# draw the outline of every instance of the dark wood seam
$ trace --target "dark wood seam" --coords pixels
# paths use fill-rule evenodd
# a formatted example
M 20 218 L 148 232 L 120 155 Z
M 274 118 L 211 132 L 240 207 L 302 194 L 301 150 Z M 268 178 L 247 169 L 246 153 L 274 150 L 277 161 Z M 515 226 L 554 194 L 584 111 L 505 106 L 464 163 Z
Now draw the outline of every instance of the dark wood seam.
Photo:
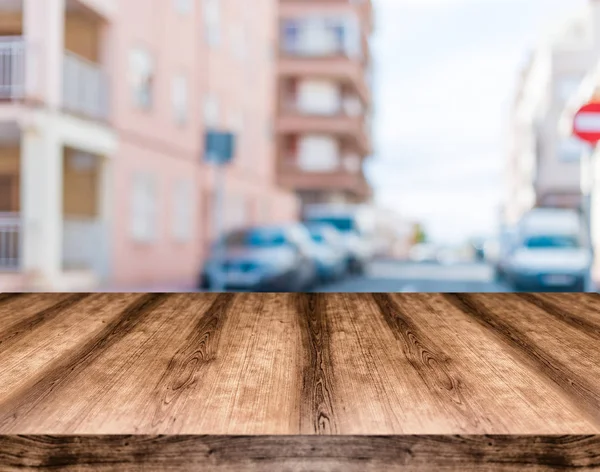
M 587 380 L 569 369 L 566 365 L 555 357 L 540 348 L 525 334 L 513 326 L 507 325 L 498 316 L 467 294 L 443 294 L 449 303 L 488 329 L 507 345 L 519 354 L 520 358 L 534 367 L 536 372 L 558 387 L 561 392 L 569 399 L 575 408 L 585 411 L 587 417 L 600 428 L 600 395 Z
M 557 304 L 543 297 L 543 295 L 522 293 L 524 294 L 517 294 L 518 297 L 527 303 L 533 305 L 556 318 L 560 321 L 565 323 L 582 333 L 599 341 L 600 341 L 600 325 L 569 312 Z
M 5 331 L 0 331 L 0 354 L 16 343 L 24 336 L 30 334 L 33 329 L 50 321 L 74 306 L 88 298 L 90 294 L 74 294 L 55 304 L 21 320 L 17 323 L 8 327 Z
M 146 294 L 137 299 L 125 308 L 122 313 L 91 339 L 64 357 L 59 358 L 56 362 L 41 374 L 35 381 L 17 390 L 0 405 L 0 430 L 7 431 L 18 418 L 31 411 L 57 388 L 68 383 L 91 364 L 104 352 L 126 337 L 131 332 L 155 309 L 169 299 L 170 295 L 162 294 Z
M 301 329 L 302 345 L 301 357 L 304 361 L 304 365 L 301 370 L 300 421 L 300 431 L 304 434 L 336 434 L 338 429 L 334 406 L 334 400 L 333 369 L 330 348 L 330 334 L 325 309 L 326 298 L 321 294 L 296 294 L 298 321 Z
M 223 327 L 236 296 L 232 294 L 219 294 L 207 311 L 202 312 L 180 349 L 176 352 L 170 360 L 165 371 L 154 388 L 152 398 L 156 398 L 157 404 L 153 411 L 148 413 L 152 419 L 151 424 L 154 429 L 170 419 L 175 419 L 186 398 L 184 394 L 195 386 L 200 379 L 202 371 L 214 361 L 219 351 L 219 346 Z

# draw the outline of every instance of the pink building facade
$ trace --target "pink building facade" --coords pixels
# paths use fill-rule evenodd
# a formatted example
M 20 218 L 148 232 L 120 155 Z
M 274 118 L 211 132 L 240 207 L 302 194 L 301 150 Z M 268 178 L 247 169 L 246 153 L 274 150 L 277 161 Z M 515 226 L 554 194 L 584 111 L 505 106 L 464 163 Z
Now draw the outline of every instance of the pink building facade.
M 112 287 L 122 289 L 171 285 L 193 286 L 212 237 L 212 200 L 214 181 L 211 168 L 203 162 L 204 135 L 208 127 L 236 131 L 238 146 L 236 159 L 228 171 L 225 219 L 228 227 L 294 219 L 297 214 L 296 198 L 275 186 L 273 140 L 270 133 L 273 116 L 272 65 L 269 56 L 276 14 L 274 0 L 255 1 L 262 14 L 249 16 L 235 0 L 208 1 L 186 0 L 159 1 L 135 0 L 0 0 L 0 290 L 93 288 Z

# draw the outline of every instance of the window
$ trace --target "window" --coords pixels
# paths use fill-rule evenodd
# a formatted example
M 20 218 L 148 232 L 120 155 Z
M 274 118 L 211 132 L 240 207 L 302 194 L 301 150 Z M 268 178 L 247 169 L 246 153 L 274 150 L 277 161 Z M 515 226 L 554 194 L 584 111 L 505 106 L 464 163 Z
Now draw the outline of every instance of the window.
M 187 81 L 186 77 L 182 75 L 178 75 L 173 78 L 172 87 L 172 97 L 174 116 L 175 122 L 179 125 L 183 125 L 187 122 L 188 116 L 188 96 Z
M 352 56 L 361 55 L 361 33 L 359 20 L 354 14 L 344 17 L 325 17 L 317 16 L 285 21 L 282 25 L 283 48 L 287 53 L 317 56 L 337 54 L 346 54 Z
M 576 248 L 581 247 L 581 241 L 576 236 L 556 235 L 537 235 L 526 239 L 523 246 L 532 249 L 568 248 Z
M 214 95 L 210 95 L 206 96 L 204 106 L 204 114 L 205 126 L 210 127 L 218 127 L 220 115 L 218 98 Z
M 132 190 L 132 200 L 131 231 L 134 239 L 141 242 L 150 242 L 156 238 L 157 218 L 157 191 L 155 179 L 152 175 L 144 173 L 134 174 Z
M 339 112 L 341 107 L 341 95 L 339 86 L 333 82 L 322 80 L 305 80 L 299 83 L 298 92 L 298 100 L 297 105 L 300 112 L 309 114 L 324 115 L 333 115 Z
M 206 39 L 209 45 L 216 46 L 220 40 L 220 0 L 204 0 L 204 6 L 206 34 Z
M 178 13 L 183 14 L 187 14 L 191 13 L 193 6 L 193 0 L 174 0 L 175 2 L 175 8 Z
M 293 20 L 289 20 L 284 23 L 283 28 L 283 40 L 284 50 L 291 53 L 295 51 L 298 44 L 299 32 L 299 25 L 297 21 Z
M 193 188 L 192 181 L 188 180 L 180 180 L 176 182 L 173 191 L 173 207 L 172 211 L 173 219 L 172 223 L 173 227 L 173 236 L 176 241 L 181 242 L 191 241 L 193 228 L 194 202 Z
M 147 50 L 140 48 L 136 48 L 131 51 L 130 56 L 130 69 L 132 89 L 132 96 L 135 106 L 142 109 L 150 109 L 152 106 L 152 100 L 154 73 L 154 61 L 152 56 Z
M 334 139 L 328 136 L 305 136 L 300 141 L 300 146 L 298 164 L 302 170 L 316 172 L 328 172 L 336 170 L 339 165 L 339 157 L 338 142 Z
M 0 212 L 17 212 L 18 186 L 18 176 L 14 175 L 0 175 Z

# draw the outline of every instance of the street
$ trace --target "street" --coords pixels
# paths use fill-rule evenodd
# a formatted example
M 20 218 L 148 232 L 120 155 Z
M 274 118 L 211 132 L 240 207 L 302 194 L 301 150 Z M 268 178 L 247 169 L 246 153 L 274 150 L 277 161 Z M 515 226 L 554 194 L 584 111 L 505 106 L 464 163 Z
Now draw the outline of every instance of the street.
M 510 287 L 494 281 L 492 269 L 484 264 L 470 263 L 447 265 L 390 261 L 377 261 L 371 265 L 364 276 L 351 278 L 335 283 L 317 287 L 315 292 L 507 292 L 511 291 Z

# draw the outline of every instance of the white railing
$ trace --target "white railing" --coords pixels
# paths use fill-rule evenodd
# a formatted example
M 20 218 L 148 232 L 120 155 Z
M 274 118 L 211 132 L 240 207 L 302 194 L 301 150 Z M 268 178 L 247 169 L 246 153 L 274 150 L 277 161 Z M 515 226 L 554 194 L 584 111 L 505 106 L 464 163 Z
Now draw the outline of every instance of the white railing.
M 105 73 L 100 66 L 81 57 L 69 52 L 65 52 L 64 62 L 63 97 L 63 104 L 66 110 L 74 113 L 83 115 L 97 119 L 106 119 L 108 116 L 108 81 Z
M 25 80 L 26 58 L 26 49 L 25 42 L 21 36 L 0 37 L 0 100 L 12 100 L 24 98 L 26 86 Z
M 21 241 L 21 222 L 18 214 L 8 213 L 0 213 L 0 270 L 18 270 L 20 265 Z

